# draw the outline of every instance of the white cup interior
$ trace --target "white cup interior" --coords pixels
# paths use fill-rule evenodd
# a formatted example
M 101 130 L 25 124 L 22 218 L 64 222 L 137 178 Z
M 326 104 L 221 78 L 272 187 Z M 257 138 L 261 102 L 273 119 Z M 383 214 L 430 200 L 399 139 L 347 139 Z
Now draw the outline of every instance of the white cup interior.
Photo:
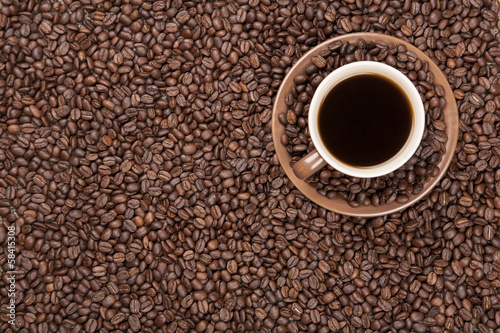
M 308 119 L 310 135 L 315 146 L 322 158 L 335 169 L 345 174 L 357 177 L 369 178 L 382 176 L 391 172 L 397 169 L 407 162 L 416 151 L 422 138 L 425 126 L 425 113 L 423 104 L 419 94 L 416 88 L 408 78 L 398 70 L 386 64 L 372 61 L 360 61 L 343 66 L 329 74 L 321 83 L 316 90 L 313 97 L 310 105 Z M 376 74 L 387 78 L 393 81 L 405 92 L 409 99 L 413 110 L 412 128 L 410 133 L 406 142 L 399 152 L 390 159 L 380 164 L 364 167 L 353 166 L 346 164 L 339 160 L 327 150 L 320 137 L 318 127 L 318 116 L 319 110 L 324 99 L 330 90 L 338 83 L 350 77 L 363 74 Z

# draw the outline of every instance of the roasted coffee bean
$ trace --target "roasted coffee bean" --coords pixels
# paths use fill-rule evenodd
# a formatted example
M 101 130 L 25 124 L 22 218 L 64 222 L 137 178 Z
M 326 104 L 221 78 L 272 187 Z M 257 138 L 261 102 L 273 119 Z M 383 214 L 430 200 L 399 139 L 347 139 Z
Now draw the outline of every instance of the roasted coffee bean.
M 85 331 L 91 333 L 96 332 L 97 330 L 97 322 L 94 318 L 90 318 L 85 324 Z
M 98 277 L 103 276 L 106 274 L 106 270 L 105 267 L 101 266 L 95 266 L 92 270 L 94 276 Z
M 117 325 L 123 321 L 124 319 L 125 321 L 125 314 L 123 313 L 118 313 L 112 317 L 111 322 L 112 325 Z
M 132 331 L 137 332 L 141 329 L 141 324 L 139 319 L 137 315 L 133 314 L 128 317 L 128 323 Z

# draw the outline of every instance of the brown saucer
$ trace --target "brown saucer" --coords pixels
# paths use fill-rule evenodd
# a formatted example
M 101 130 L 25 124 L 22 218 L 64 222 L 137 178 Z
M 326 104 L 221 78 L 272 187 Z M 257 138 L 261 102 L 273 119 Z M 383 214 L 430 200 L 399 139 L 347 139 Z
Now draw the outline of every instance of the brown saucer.
M 374 33 L 354 33 L 333 38 L 318 45 L 301 57 L 288 73 L 281 85 L 274 102 L 272 124 L 273 141 L 278 158 L 286 174 L 296 187 L 308 198 L 317 204 L 327 209 L 343 215 L 366 217 L 380 216 L 390 214 L 406 208 L 425 196 L 439 181 L 445 174 L 454 154 L 457 142 L 459 122 L 457 108 L 453 93 L 445 76 L 430 58 L 414 46 L 400 39 L 386 35 Z M 409 195 L 409 200 L 404 203 L 394 202 L 377 206 L 370 205 L 354 207 L 350 206 L 347 201 L 339 197 L 331 199 L 318 193 L 309 183 L 296 177 L 290 165 L 292 157 L 287 151 L 280 139 L 285 130 L 284 126 L 279 123 L 278 116 L 287 111 L 285 100 L 286 95 L 294 85 L 293 80 L 297 75 L 305 73 L 305 68 L 312 63 L 312 58 L 333 43 L 339 41 L 356 43 L 360 39 L 367 41 L 382 41 L 389 43 L 404 44 L 408 50 L 414 52 L 421 60 L 429 62 L 429 69 L 434 75 L 434 82 L 443 86 L 445 90 L 445 97 L 447 104 L 443 111 L 446 124 L 446 133 L 448 137 L 446 144 L 446 152 L 438 166 L 440 170 L 439 174 L 425 182 L 419 194 Z

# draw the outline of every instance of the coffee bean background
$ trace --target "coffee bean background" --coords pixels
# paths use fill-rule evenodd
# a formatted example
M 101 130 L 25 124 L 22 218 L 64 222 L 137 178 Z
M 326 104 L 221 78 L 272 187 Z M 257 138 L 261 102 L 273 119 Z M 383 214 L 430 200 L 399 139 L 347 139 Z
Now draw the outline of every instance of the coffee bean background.
M 36 1 L 0 0 L 0 277 L 0 332 L 367 332 L 500 332 L 500 237 L 498 233 L 500 212 L 499 67 L 498 2 L 476 0 L 430 1 L 355 0 L 327 2 L 248 0 L 204 2 L 188 1 Z M 322 41 L 341 34 L 363 31 L 387 33 L 416 45 L 438 63 L 447 76 L 460 110 L 460 133 L 454 161 L 443 180 L 425 199 L 400 213 L 369 219 L 341 216 L 313 204 L 297 191 L 284 175 L 274 151 L 270 128 L 272 102 L 285 74 L 300 56 Z M 17 263 L 16 326 L 8 325 L 6 282 L 6 226 L 15 224 L 17 229 Z M 321 68 L 329 60 L 317 58 L 314 64 Z

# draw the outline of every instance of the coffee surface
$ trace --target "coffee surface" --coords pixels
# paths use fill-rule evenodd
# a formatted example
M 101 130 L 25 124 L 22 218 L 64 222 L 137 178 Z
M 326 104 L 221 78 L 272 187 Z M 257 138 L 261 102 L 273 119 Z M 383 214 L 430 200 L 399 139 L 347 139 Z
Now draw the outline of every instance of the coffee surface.
M 388 160 L 397 154 L 406 142 L 411 131 L 413 114 L 409 98 L 403 90 L 393 81 L 380 75 L 368 74 L 360 74 L 346 79 L 334 86 L 326 96 L 320 107 L 318 119 L 319 134 L 327 150 L 338 159 L 348 165 L 359 167 L 367 167 L 377 165 Z

